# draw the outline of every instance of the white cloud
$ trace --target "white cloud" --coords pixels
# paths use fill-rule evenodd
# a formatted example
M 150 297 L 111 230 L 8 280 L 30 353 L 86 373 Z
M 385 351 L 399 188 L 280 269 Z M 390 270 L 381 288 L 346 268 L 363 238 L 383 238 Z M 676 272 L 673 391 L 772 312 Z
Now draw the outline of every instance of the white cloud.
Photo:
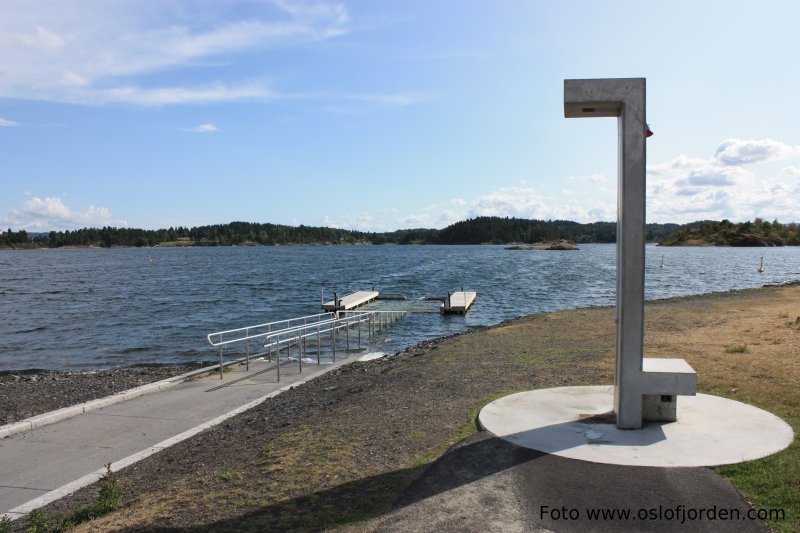
M 799 147 L 792 147 L 781 142 L 770 139 L 756 140 L 744 140 L 735 138 L 725 140 L 721 143 L 716 152 L 714 158 L 718 161 L 725 165 L 739 165 L 786 158 L 800 153 Z
M 436 220 L 436 227 L 441 228 L 445 227 L 452 224 L 464 219 L 463 212 L 457 212 L 450 210 L 445 209 L 439 213 L 439 215 Z
M 31 231 L 69 230 L 87 227 L 118 226 L 127 226 L 127 222 L 113 217 L 107 208 L 90 205 L 82 211 L 73 211 L 59 197 L 51 197 L 41 198 L 34 196 L 24 202 L 20 209 L 13 209 L 4 219 L 1 225 Z
M 592 174 L 587 176 L 570 176 L 568 179 L 572 181 L 587 181 L 591 183 L 602 183 L 607 181 L 607 179 L 604 175 L 600 174 Z
M 339 228 L 340 226 L 333 221 L 329 215 L 325 215 L 322 220 L 321 219 L 320 225 L 324 227 L 335 228 Z
M 63 47 L 65 41 L 61 36 L 36 23 L 28 31 L 20 32 L 10 32 L 0 35 L 0 45 L 15 45 L 21 47 L 35 50 L 46 53 L 54 53 Z
M 681 186 L 688 187 L 723 186 L 732 186 L 737 184 L 746 174 L 735 168 L 723 167 L 707 167 L 703 165 L 699 168 L 687 172 L 687 177 L 675 183 Z
M 649 221 L 683 223 L 703 219 L 728 219 L 737 221 L 750 220 L 758 216 L 789 221 L 800 221 L 800 208 L 795 200 L 800 194 L 800 182 L 785 183 L 785 176 L 800 176 L 796 166 L 787 166 L 778 175 L 774 175 L 767 164 L 777 159 L 800 157 L 800 150 L 772 139 L 758 140 L 729 139 L 721 143 L 714 156 L 708 159 L 679 156 L 670 162 L 648 166 L 648 196 L 647 217 Z
M 334 218 L 327 214 L 321 219 L 320 224 L 325 227 L 338 228 L 361 231 L 384 231 L 388 229 L 381 222 L 377 222 L 371 213 L 365 211 L 358 213 L 351 213 L 338 216 Z
M 536 192 L 534 188 L 524 187 L 506 187 L 480 197 L 473 201 L 468 211 L 469 217 L 482 216 L 509 216 L 529 218 L 543 218 L 545 213 L 548 209 L 548 200 Z
M 34 99 L 92 105 L 116 103 L 156 105 L 222 101 L 274 96 L 264 86 L 231 79 L 223 83 L 199 81 L 195 87 L 147 85 L 140 77 L 190 68 L 202 76 L 207 67 L 235 63 L 240 57 L 267 49 L 318 43 L 347 33 L 348 13 L 343 5 L 324 2 L 292 3 L 279 1 L 255 3 L 249 6 L 247 15 L 225 20 L 235 10 L 226 2 L 205 2 L 199 9 L 195 2 L 111 2 L 88 0 L 65 2 L 42 0 L 4 0 L 0 33 L 0 97 Z M 414 99 L 413 94 L 366 97 L 385 98 L 387 105 L 406 105 Z
M 69 71 L 62 72 L 60 83 L 61 85 L 71 87 L 84 87 L 90 84 L 88 79 L 73 72 Z
M 705 159 L 681 155 L 668 162 L 647 166 L 647 220 L 654 222 L 688 222 L 708 218 L 714 219 L 749 220 L 759 216 L 787 221 L 800 221 L 800 205 L 796 200 L 800 195 L 800 180 L 785 177 L 800 178 L 800 165 L 787 166 L 776 176 L 765 165 L 778 158 L 800 158 L 800 151 L 783 143 L 767 139 L 763 141 L 728 140 L 722 143 L 715 156 Z M 408 227 L 414 223 L 434 221 L 436 227 L 442 227 L 457 221 L 478 216 L 493 216 L 535 219 L 562 219 L 580 222 L 613 221 L 618 217 L 615 190 L 601 185 L 609 180 L 601 175 L 569 177 L 573 181 L 601 184 L 581 190 L 572 189 L 562 190 L 558 197 L 546 195 L 533 187 L 523 186 L 501 187 L 487 194 L 452 205 L 445 203 L 428 206 L 419 212 L 400 221 Z
M 414 228 L 423 227 L 430 224 L 430 218 L 428 214 L 422 213 L 417 213 L 401 218 L 398 222 L 402 227 L 407 228 Z
M 349 214 L 342 217 L 342 227 L 355 230 L 364 231 L 381 231 L 385 229 L 382 224 L 375 222 L 371 213 L 367 212 L 360 212 L 362 213 Z
M 187 128 L 182 130 L 194 133 L 211 133 L 220 131 L 218 127 L 212 123 L 207 123 L 191 128 Z
M 12 127 L 17 126 L 20 124 L 19 123 L 9 120 L 0 117 L 0 127 Z
M 540 194 L 535 188 L 522 186 L 511 186 L 501 188 L 473 199 L 456 199 L 426 206 L 417 212 L 399 219 L 395 222 L 404 228 L 421 227 L 432 227 L 441 228 L 462 220 L 482 216 L 492 216 L 550 220 L 555 219 L 570 220 L 584 222 L 616 220 L 616 209 L 614 191 L 608 190 L 594 190 L 590 198 L 575 195 L 566 200 L 553 198 Z
M 791 166 L 783 168 L 782 170 L 782 174 L 786 174 L 787 175 L 796 177 L 800 177 L 800 168 Z

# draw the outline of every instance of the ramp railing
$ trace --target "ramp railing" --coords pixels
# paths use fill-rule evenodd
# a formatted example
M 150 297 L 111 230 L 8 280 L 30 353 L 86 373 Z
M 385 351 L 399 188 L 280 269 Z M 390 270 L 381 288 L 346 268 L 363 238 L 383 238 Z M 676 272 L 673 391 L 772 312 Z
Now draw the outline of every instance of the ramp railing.
M 280 381 L 281 351 L 286 348 L 286 362 L 292 361 L 292 349 L 297 348 L 299 369 L 301 373 L 309 339 L 316 339 L 317 364 L 321 364 L 322 340 L 330 340 L 333 362 L 336 362 L 336 351 L 337 335 L 345 335 L 346 351 L 350 351 L 350 339 L 351 329 L 356 329 L 358 347 L 361 347 L 362 330 L 366 327 L 366 335 L 370 337 L 406 315 L 406 311 L 341 311 L 337 313 L 324 313 L 217 332 L 208 334 L 207 339 L 211 346 L 219 349 L 220 363 L 220 380 L 224 376 L 224 349 L 244 345 L 246 354 L 245 359 L 248 371 L 251 357 L 266 357 L 271 362 L 275 355 L 277 377 Z M 263 349 L 263 352 L 251 352 L 251 342 Z

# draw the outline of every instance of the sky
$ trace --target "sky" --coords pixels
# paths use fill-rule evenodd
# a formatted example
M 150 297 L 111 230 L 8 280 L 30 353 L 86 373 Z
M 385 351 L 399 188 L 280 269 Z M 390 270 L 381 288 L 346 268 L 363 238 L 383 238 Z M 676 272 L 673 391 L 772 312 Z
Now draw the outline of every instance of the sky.
M 641 77 L 647 79 L 647 119 L 655 135 L 647 140 L 647 222 L 686 222 L 705 219 L 800 221 L 800 135 L 797 96 L 800 91 L 800 49 L 796 35 L 800 4 L 794 0 L 677 0 L 667 1 L 529 0 L 361 0 L 357 1 L 223 0 L 0 0 L 0 228 L 35 232 L 109 226 L 152 229 L 246 221 L 378 231 L 420 227 L 441 228 L 459 220 L 486 215 L 587 222 L 616 220 L 617 132 L 614 118 L 564 119 L 563 79 Z

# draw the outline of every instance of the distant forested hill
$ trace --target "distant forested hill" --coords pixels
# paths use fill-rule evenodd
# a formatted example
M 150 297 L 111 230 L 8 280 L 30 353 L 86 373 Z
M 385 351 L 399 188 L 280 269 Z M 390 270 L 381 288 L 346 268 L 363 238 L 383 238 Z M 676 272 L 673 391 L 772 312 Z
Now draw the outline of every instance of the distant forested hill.
M 613 243 L 616 239 L 616 222 L 597 222 L 585 224 L 563 220 L 542 220 L 502 217 L 478 217 L 455 223 L 441 230 L 421 228 L 378 233 L 301 225 L 297 227 L 270 223 L 236 222 L 187 228 L 182 227 L 154 230 L 108 227 L 33 234 L 29 235 L 24 231 L 9 231 L 0 236 L 0 246 L 7 247 L 39 246 L 46 247 L 79 246 L 211 246 L 256 245 L 346 244 L 503 244 L 512 242 L 527 243 L 564 239 L 580 243 Z M 649 242 L 662 240 L 677 230 L 688 227 L 675 224 L 648 224 L 646 237 Z
M 679 230 L 667 237 L 661 244 L 667 246 L 710 246 L 775 246 L 800 245 L 800 230 L 797 223 L 782 224 L 776 220 L 769 222 L 757 217 L 753 222 L 733 223 L 727 220 L 718 221 L 704 221 Z
M 459 222 L 438 231 L 438 244 L 481 244 L 485 243 L 500 244 L 515 242 L 531 243 L 564 239 L 579 243 L 616 243 L 616 222 L 597 222 L 584 224 L 571 221 L 561 220 L 550 221 L 531 219 L 491 217 L 479 217 Z M 665 237 L 681 227 L 676 224 L 647 224 L 646 229 L 646 240 L 653 242 Z

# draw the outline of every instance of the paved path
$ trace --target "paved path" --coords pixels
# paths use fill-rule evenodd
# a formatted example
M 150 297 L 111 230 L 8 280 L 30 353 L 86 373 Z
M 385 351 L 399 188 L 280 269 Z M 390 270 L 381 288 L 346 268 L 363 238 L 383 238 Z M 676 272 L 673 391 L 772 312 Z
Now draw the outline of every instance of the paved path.
M 303 364 L 301 372 L 297 361 L 281 363 L 281 382 L 276 381 L 275 362 L 252 361 L 248 372 L 243 365 L 231 365 L 221 381 L 218 373 L 174 385 L 165 390 L 147 394 L 0 439 L 0 512 L 15 518 L 72 492 L 98 479 L 105 471 L 104 465 L 111 463 L 115 471 L 218 423 L 286 389 L 330 370 L 334 365 Z
M 460 443 L 437 461 L 400 496 L 392 511 L 356 528 L 360 531 L 388 533 L 457 531 L 481 533 L 487 531 L 534 533 L 638 532 L 645 531 L 765 533 L 769 531 L 762 521 L 747 517 L 751 507 L 735 488 L 708 468 L 664 468 L 610 465 L 564 458 L 516 446 L 483 431 Z

